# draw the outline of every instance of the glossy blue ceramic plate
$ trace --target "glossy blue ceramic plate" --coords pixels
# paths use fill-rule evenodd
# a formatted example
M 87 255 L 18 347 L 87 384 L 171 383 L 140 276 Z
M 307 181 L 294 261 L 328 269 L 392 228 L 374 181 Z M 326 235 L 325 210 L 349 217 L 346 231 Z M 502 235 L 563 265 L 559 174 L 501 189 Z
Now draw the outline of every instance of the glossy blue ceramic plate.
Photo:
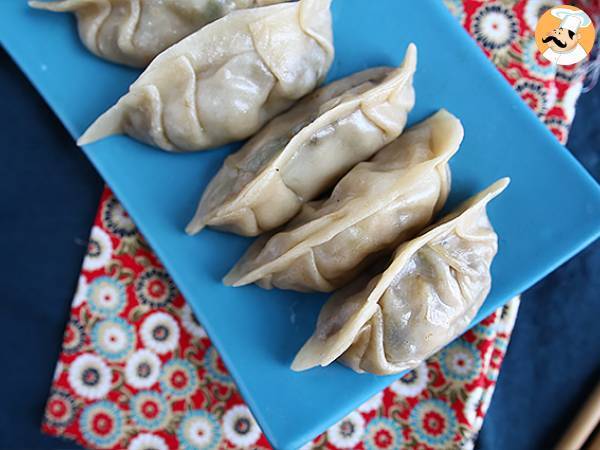
M 337 56 L 329 78 L 334 79 L 374 65 L 399 65 L 408 42 L 414 41 L 419 49 L 419 67 L 416 78 L 417 105 L 410 119 L 415 123 L 443 106 L 463 120 L 466 136 L 462 148 L 452 162 L 453 188 L 449 205 L 454 205 L 502 176 L 511 176 L 512 184 L 490 207 L 490 217 L 500 237 L 500 250 L 493 266 L 493 288 L 478 318 L 480 319 L 528 287 L 595 239 L 600 231 L 600 188 L 529 110 L 438 0 L 428 0 L 411 7 L 397 0 L 334 0 L 333 10 Z M 232 148 L 189 155 L 166 154 L 124 137 L 114 137 L 84 149 L 154 248 L 204 325 L 267 436 L 276 448 L 296 449 L 393 381 L 394 377 L 358 375 L 338 364 L 302 373 L 294 373 L 288 368 L 296 352 L 313 330 L 316 317 L 325 296 L 261 290 L 255 287 L 225 288 L 219 281 L 248 246 L 246 239 L 207 230 L 196 237 L 187 237 L 183 231 L 206 184 Z M 23 0 L 0 1 L 0 39 L 75 138 L 124 92 L 138 73 L 94 58 L 80 43 L 72 16 L 29 10 Z

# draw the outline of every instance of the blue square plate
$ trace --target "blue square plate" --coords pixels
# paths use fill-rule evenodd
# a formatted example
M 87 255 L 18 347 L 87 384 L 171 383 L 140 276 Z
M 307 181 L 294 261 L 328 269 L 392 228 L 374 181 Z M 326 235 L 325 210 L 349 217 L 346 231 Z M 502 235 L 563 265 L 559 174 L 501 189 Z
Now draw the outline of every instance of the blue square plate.
M 493 265 L 493 289 L 479 315 L 479 320 L 531 285 L 595 239 L 600 231 L 600 188 L 525 105 L 438 0 L 419 1 L 419 7 L 395 0 L 381 0 L 368 4 L 360 0 L 335 0 L 333 6 L 337 56 L 329 78 L 334 79 L 377 64 L 398 65 L 410 40 L 419 47 L 419 67 L 416 78 L 417 105 L 411 116 L 411 123 L 424 118 L 443 106 L 463 120 L 466 133 L 464 145 L 452 162 L 454 184 L 450 204 L 456 204 L 501 177 L 510 175 L 513 184 L 490 206 L 490 215 L 500 237 L 500 251 Z M 262 290 L 256 287 L 226 288 L 219 281 L 248 245 L 245 239 L 208 230 L 191 239 L 182 232 L 204 188 L 232 147 L 204 153 L 177 155 L 154 150 L 125 137 L 114 137 L 83 149 L 128 210 L 201 320 L 270 441 L 279 449 L 296 449 L 392 382 L 396 378 L 358 375 L 338 364 L 297 374 L 288 369 L 293 357 L 313 329 L 324 296 Z M 75 138 L 125 91 L 138 73 L 100 60 L 88 53 L 79 42 L 71 16 L 29 10 L 23 0 L 0 1 L 0 35 L 2 42 Z

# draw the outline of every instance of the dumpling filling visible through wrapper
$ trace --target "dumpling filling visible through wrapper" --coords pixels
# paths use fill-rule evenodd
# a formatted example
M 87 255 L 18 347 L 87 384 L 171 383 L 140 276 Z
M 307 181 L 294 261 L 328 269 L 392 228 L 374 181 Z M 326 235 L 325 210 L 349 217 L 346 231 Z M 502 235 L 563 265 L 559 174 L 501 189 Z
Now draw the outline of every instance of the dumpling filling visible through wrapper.
M 413 368 L 466 331 L 491 289 L 490 267 L 497 250 L 497 237 L 487 217 L 486 204 L 504 190 L 509 183 L 509 179 L 505 177 L 470 199 L 423 234 L 399 247 L 387 269 L 362 287 L 355 286 L 332 296 L 322 308 L 314 334 L 300 350 L 292 365 L 292 370 L 301 371 L 318 365 L 325 366 L 337 360 L 358 372 L 368 372 L 381 375 L 398 373 Z
M 403 64 L 398 69 L 376 68 L 363 71 L 329 84 L 308 96 L 287 112 L 273 120 L 237 152 L 229 156 L 204 192 L 195 216 L 185 230 L 192 235 L 207 226 L 247 236 L 255 236 L 284 224 L 298 213 L 303 205 L 329 189 L 354 165 L 370 158 L 373 154 L 400 135 L 406 125 L 407 117 L 415 102 L 413 79 L 417 63 L 416 47 L 412 44 L 408 47 Z
M 296 218 L 280 232 L 257 240 L 225 278 L 225 283 L 235 286 L 256 283 L 268 289 L 273 287 L 307 292 L 330 292 L 346 284 L 383 252 L 389 252 L 402 242 L 418 234 L 445 204 L 451 183 L 448 162 L 459 148 L 463 138 L 463 129 L 459 120 L 444 109 L 408 130 L 396 140 L 378 152 L 371 160 L 358 164 L 339 182 L 327 200 L 307 204 Z
M 330 6 L 331 0 L 302 0 L 294 2 L 236 11 L 210 24 L 179 42 L 157 56 L 119 101 L 96 120 L 78 141 L 78 145 L 84 145 L 115 134 L 126 134 L 145 143 L 170 151 L 194 151 L 212 148 L 249 137 L 274 116 L 287 109 L 297 100 L 315 89 L 326 77 L 334 56 Z

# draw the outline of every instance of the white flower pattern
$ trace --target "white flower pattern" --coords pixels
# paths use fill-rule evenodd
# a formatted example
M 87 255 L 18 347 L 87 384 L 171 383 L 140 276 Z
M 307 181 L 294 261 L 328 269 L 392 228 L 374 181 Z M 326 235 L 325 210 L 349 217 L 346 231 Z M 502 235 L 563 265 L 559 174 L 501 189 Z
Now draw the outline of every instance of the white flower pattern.
M 64 364 L 60 361 L 58 361 L 55 367 L 55 370 L 53 376 L 53 381 L 55 381 L 55 382 L 59 379 L 63 372 L 64 368 Z
M 500 316 L 496 324 L 496 332 L 504 334 L 510 334 L 512 331 L 516 320 L 516 316 L 518 311 L 518 307 L 520 302 L 520 297 L 515 297 L 506 305 L 502 308 Z
M 91 400 L 104 398 L 111 388 L 112 378 L 111 370 L 107 365 L 102 358 L 90 353 L 84 353 L 77 357 L 70 366 L 68 374 L 68 382 L 78 396 Z
M 579 81 L 570 86 L 567 90 L 564 96 L 563 100 L 564 104 L 563 105 L 565 112 L 566 117 L 569 122 L 573 121 L 575 114 L 575 108 L 583 87 L 583 82 Z
M 83 263 L 83 270 L 92 271 L 103 268 L 110 260 L 112 256 L 113 248 L 112 242 L 110 236 L 101 228 L 95 225 L 92 229 L 91 235 L 88 244 L 88 250 Z
M 186 413 L 181 422 L 177 431 L 181 450 L 211 449 L 216 449 L 221 438 L 220 429 L 219 425 L 212 415 L 205 411 L 199 410 L 193 410 Z
M 222 419 L 222 426 L 224 435 L 235 447 L 248 447 L 254 445 L 261 436 L 261 430 L 247 406 L 243 405 L 236 405 L 229 409 L 224 415 Z
M 482 399 L 484 394 L 484 389 L 481 387 L 477 387 L 472 391 L 470 392 L 466 402 L 465 403 L 464 413 L 466 418 L 471 426 L 475 427 L 478 421 L 477 412 L 481 404 Z
M 352 448 L 358 444 L 362 440 L 365 430 L 365 421 L 362 415 L 358 412 L 354 411 L 329 429 L 327 433 L 328 440 L 334 445 L 339 448 Z
M 471 30 L 473 35 L 482 46 L 489 51 L 497 51 L 505 48 L 514 42 L 518 34 L 518 23 L 512 11 L 500 3 L 494 2 L 485 2 L 477 11 L 472 19 Z
M 394 382 L 390 387 L 392 391 L 399 395 L 407 397 L 414 397 L 420 394 L 424 390 L 427 385 L 428 379 L 428 369 L 426 363 L 421 363 L 418 367 L 409 372 L 400 379 Z
M 381 406 L 383 399 L 383 390 L 375 395 L 358 407 L 358 410 L 361 412 L 368 413 L 372 411 L 376 410 Z
M 155 312 L 146 317 L 140 329 L 140 335 L 145 347 L 150 349 L 159 354 L 167 353 L 172 351 L 177 347 L 179 340 L 180 332 L 178 324 L 172 316 L 163 312 Z
M 86 299 L 88 289 L 88 285 L 87 280 L 84 274 L 81 274 L 78 279 L 78 283 L 72 306 L 77 307 L 84 303 Z
M 137 389 L 144 389 L 149 388 L 158 381 L 161 371 L 161 362 L 157 355 L 150 350 L 146 349 L 141 349 L 132 354 L 127 361 L 125 368 L 125 378 L 127 383 Z
M 528 0 L 524 9 L 524 19 L 531 31 L 535 31 L 539 19 L 544 12 L 553 7 L 557 6 L 562 3 L 560 0 Z
M 190 306 L 186 303 L 183 307 L 181 317 L 183 327 L 193 336 L 197 338 L 203 338 L 207 337 L 206 331 L 197 320 Z
M 140 433 L 131 440 L 126 450 L 169 450 L 168 446 L 164 439 L 160 436 L 148 433 Z

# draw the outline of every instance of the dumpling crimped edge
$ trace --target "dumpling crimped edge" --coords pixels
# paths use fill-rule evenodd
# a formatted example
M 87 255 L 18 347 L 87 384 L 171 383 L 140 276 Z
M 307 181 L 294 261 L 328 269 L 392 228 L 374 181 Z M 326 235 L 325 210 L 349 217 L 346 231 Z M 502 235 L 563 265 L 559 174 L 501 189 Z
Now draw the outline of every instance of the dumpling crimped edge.
M 274 158 L 237 194 L 209 214 L 201 218 L 197 215 L 201 212 L 201 203 L 197 213 L 186 228 L 186 232 L 191 235 L 199 232 L 212 220 L 218 217 L 227 215 L 240 208 L 246 208 L 244 202 L 260 195 L 261 185 L 265 185 L 270 181 L 271 177 L 278 176 L 278 171 L 273 171 L 271 167 L 280 167 L 288 161 L 294 155 L 294 151 L 317 131 L 328 124 L 333 120 L 364 105 L 368 105 L 375 102 L 378 97 L 394 92 L 413 78 L 417 65 L 417 48 L 413 42 L 408 47 L 402 65 L 391 72 L 380 85 L 376 86 L 361 94 L 345 99 L 333 108 L 327 111 L 295 134 L 282 151 Z
M 263 277 L 264 272 L 271 273 L 284 267 L 289 260 L 299 256 L 309 248 L 325 243 L 345 228 L 359 222 L 394 200 L 395 199 L 382 197 L 376 201 L 369 202 L 368 207 L 351 217 L 337 210 L 302 226 L 310 233 L 308 237 L 271 261 L 244 273 L 242 266 L 238 262 L 223 279 L 224 284 L 237 287 L 252 283 Z M 453 155 L 458 151 L 464 135 L 463 128 L 459 120 L 446 110 L 441 110 L 414 127 L 413 129 L 440 121 L 442 127 L 433 129 L 431 138 L 435 140 L 440 136 L 447 137 L 448 142 L 436 142 L 441 148 L 438 156 L 418 164 L 411 168 L 409 174 L 401 178 L 393 187 L 395 191 L 416 182 L 422 175 L 432 169 L 448 162 Z M 322 230 L 329 227 L 325 235 Z M 360 164 L 370 164 L 368 161 Z M 351 209 L 346 205 L 345 209 Z
M 481 192 L 460 205 L 456 210 L 428 229 L 420 236 L 401 245 L 395 252 L 393 261 L 384 272 L 371 280 L 369 286 L 374 285 L 364 304 L 343 326 L 338 332 L 324 341 L 314 333 L 303 346 L 295 357 L 291 367 L 295 371 L 303 371 L 319 365 L 326 366 L 330 364 L 342 355 L 352 344 L 361 328 L 365 325 L 375 312 L 379 300 L 391 283 L 398 272 L 419 249 L 437 236 L 451 229 L 472 210 L 478 207 L 484 207 L 504 190 L 510 182 L 510 178 L 506 177 L 497 181 Z
M 131 85 L 128 91 L 112 106 L 98 117 L 77 140 L 77 146 L 84 146 L 110 136 L 123 133 L 123 118 L 125 110 L 119 107 L 121 100 L 130 95 L 144 95 L 148 96 L 156 110 L 155 114 L 162 115 L 158 89 L 153 85 L 144 85 L 145 78 L 149 75 L 161 64 L 184 57 L 188 51 L 186 44 L 196 39 L 198 35 L 209 37 L 213 30 L 220 27 L 231 17 L 241 14 L 255 15 L 259 18 L 261 13 L 266 17 L 268 13 L 275 13 L 279 10 L 294 8 L 301 10 L 312 7 L 317 4 L 321 7 L 329 7 L 332 0 L 298 0 L 300 1 L 271 4 L 257 8 L 238 10 L 234 11 L 228 15 L 209 24 L 181 40 L 158 55 L 154 59 L 142 73 Z M 334 56 L 334 48 L 332 44 L 323 47 L 324 38 L 311 29 L 309 34 L 305 28 L 305 32 L 315 40 L 314 34 L 319 36 L 318 42 L 327 54 L 328 69 Z M 166 150 L 175 150 L 174 146 L 165 141 L 159 146 Z M 154 139 L 160 141 L 166 139 L 159 136 Z M 164 135 L 161 125 L 159 133 Z M 301 26 L 307 24 L 301 22 Z M 323 74 L 324 78 L 328 70 Z M 134 88 L 139 91 L 133 92 Z

